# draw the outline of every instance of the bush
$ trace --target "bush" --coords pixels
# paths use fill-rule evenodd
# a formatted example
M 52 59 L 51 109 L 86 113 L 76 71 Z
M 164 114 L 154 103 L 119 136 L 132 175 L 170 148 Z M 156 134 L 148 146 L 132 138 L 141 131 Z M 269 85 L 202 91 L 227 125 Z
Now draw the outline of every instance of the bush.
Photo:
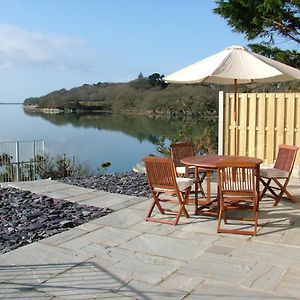
M 36 171 L 39 176 L 43 179 L 48 178 L 54 179 L 54 180 L 63 178 L 67 177 L 78 176 L 86 176 L 91 174 L 90 168 L 87 163 L 82 163 L 75 160 L 75 158 L 71 159 L 64 154 L 60 155 L 52 156 L 52 157 L 47 154 L 43 157 L 39 156 L 39 157 L 35 159 L 41 162 L 38 166 Z

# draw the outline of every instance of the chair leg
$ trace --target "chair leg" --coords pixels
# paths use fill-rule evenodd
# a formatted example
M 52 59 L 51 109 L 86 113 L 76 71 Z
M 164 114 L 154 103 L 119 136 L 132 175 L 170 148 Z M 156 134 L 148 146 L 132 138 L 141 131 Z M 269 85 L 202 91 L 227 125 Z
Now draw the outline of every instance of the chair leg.
M 152 191 L 153 201 L 150 207 L 145 220 L 148 221 L 171 224 L 172 225 L 177 225 L 180 218 L 183 215 L 189 218 L 189 214 L 185 206 L 189 198 L 191 187 L 190 187 L 185 190 L 184 196 L 183 193 L 184 192 L 180 192 L 176 195 L 178 199 L 178 203 L 179 207 L 178 211 L 173 211 L 175 210 L 169 209 L 165 209 L 161 206 L 159 196 L 162 193 Z M 166 211 L 169 212 L 175 213 L 176 212 L 175 219 L 176 220 L 165 220 L 151 217 L 151 216 L 156 205 L 160 212 L 160 213 L 164 215 Z M 172 201 L 174 200 L 170 200 L 168 201 Z
M 257 233 L 258 221 L 258 203 L 255 203 L 253 209 L 253 217 L 250 218 L 226 217 L 226 206 L 221 204 L 220 207 L 218 219 L 217 228 L 217 233 L 230 233 L 235 234 L 250 235 L 254 235 L 254 237 Z M 253 230 L 249 230 L 231 229 L 221 228 L 222 219 L 224 220 L 224 224 L 228 223 L 227 222 L 227 219 L 237 220 L 248 221 L 254 222 L 253 226 Z
M 221 220 L 223 216 L 224 210 L 223 205 L 221 205 L 219 211 L 218 221 L 217 226 L 217 233 L 218 233 L 220 232 Z
M 206 173 L 203 173 L 201 177 L 200 179 L 199 177 L 199 186 L 198 184 L 199 188 L 199 192 L 201 193 L 204 198 L 206 197 L 202 184 L 206 176 Z
M 185 205 L 188 204 L 189 200 L 190 190 L 191 192 L 191 187 L 190 187 L 186 189 L 184 195 L 181 191 L 181 195 L 180 198 L 184 206 L 183 208 L 183 212 L 186 217 L 189 218 L 189 215 L 186 209 Z
M 179 210 L 176 217 L 175 224 L 175 226 L 178 222 L 181 215 L 185 215 L 188 219 L 189 217 L 189 215 L 186 209 L 185 205 L 188 200 L 189 194 L 191 188 L 188 188 L 185 193 L 185 197 L 184 197 L 182 192 L 179 192 L 178 195 L 179 206 Z
M 264 188 L 260 195 L 260 199 L 262 199 L 266 193 L 268 189 L 270 182 L 271 184 L 271 180 L 270 178 L 267 182 L 265 181 L 261 178 L 260 177 L 260 181 L 264 186 Z
M 260 182 L 264 185 L 264 188 L 262 192 L 261 193 L 260 198 L 262 198 L 266 193 L 268 191 L 271 193 L 275 200 L 273 206 L 277 206 L 281 199 L 284 198 L 283 195 L 286 194 L 288 199 L 294 203 L 297 203 L 297 199 L 287 191 L 287 187 L 289 180 L 287 179 L 284 184 L 284 185 L 281 184 L 279 180 L 275 178 L 271 179 L 267 179 L 269 180 L 267 182 L 260 178 Z M 277 186 L 278 187 L 272 187 L 270 184 L 272 179 Z M 278 194 L 273 190 L 276 189 L 280 190 L 279 194 Z
M 274 179 L 274 181 L 280 189 L 281 190 L 280 194 L 276 197 L 275 201 L 274 206 L 277 206 L 279 202 L 283 197 L 283 194 L 286 194 L 288 199 L 292 201 L 293 203 L 297 203 L 297 202 L 296 198 L 287 191 L 287 186 L 289 181 L 287 179 L 283 186 L 279 181 L 280 180 Z
M 178 212 L 175 219 L 174 225 L 177 225 L 180 218 L 184 210 L 185 210 L 186 214 L 187 213 L 185 209 L 184 205 L 180 205 Z
M 156 195 L 158 194 L 152 191 L 153 201 L 148 211 L 146 218 L 146 220 L 149 220 L 151 217 L 151 215 L 154 209 L 155 205 L 157 206 L 161 214 L 165 214 L 164 210 L 160 204 L 159 201 L 159 195 Z

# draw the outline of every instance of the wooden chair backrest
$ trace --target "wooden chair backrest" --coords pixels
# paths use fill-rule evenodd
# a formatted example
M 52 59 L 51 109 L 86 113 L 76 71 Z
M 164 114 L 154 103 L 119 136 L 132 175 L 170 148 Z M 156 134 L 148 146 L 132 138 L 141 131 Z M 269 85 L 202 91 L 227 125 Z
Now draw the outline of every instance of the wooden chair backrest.
M 171 155 L 172 160 L 173 160 L 176 167 L 183 166 L 185 166 L 181 163 L 181 159 L 187 157 L 194 156 L 195 154 L 194 147 L 192 143 L 190 142 L 182 142 L 180 143 L 174 143 L 170 145 Z
M 224 194 L 231 195 L 248 196 L 256 193 L 256 183 L 255 170 L 257 166 L 255 162 L 249 162 L 238 160 L 239 161 L 229 160 L 222 160 L 217 164 L 218 168 L 218 172 L 219 188 L 221 193 Z
M 289 173 L 291 173 L 292 172 L 296 157 L 299 147 L 291 145 L 285 145 L 283 144 L 278 146 L 278 152 L 274 166 L 274 168 L 285 171 Z
M 145 157 L 144 159 L 146 170 L 149 186 L 150 184 L 151 190 L 156 188 L 161 189 L 172 189 L 177 190 L 176 176 L 176 172 L 175 167 L 173 162 L 170 158 L 150 157 Z

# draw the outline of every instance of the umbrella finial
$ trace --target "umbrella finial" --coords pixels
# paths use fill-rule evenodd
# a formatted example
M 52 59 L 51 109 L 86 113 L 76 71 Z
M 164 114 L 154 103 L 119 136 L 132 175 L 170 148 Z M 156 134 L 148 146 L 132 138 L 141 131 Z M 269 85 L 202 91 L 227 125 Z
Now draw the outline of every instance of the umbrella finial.
M 240 45 L 233 45 L 231 46 L 226 48 L 226 50 L 246 50 L 246 48 Z

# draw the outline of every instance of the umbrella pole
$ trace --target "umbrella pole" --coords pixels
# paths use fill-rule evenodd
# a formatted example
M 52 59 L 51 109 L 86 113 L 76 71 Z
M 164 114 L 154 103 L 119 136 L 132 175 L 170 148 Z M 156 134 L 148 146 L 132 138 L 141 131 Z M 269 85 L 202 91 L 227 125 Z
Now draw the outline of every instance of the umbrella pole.
M 238 149 L 237 140 L 237 79 L 234 79 L 234 155 L 237 155 L 237 147 Z

